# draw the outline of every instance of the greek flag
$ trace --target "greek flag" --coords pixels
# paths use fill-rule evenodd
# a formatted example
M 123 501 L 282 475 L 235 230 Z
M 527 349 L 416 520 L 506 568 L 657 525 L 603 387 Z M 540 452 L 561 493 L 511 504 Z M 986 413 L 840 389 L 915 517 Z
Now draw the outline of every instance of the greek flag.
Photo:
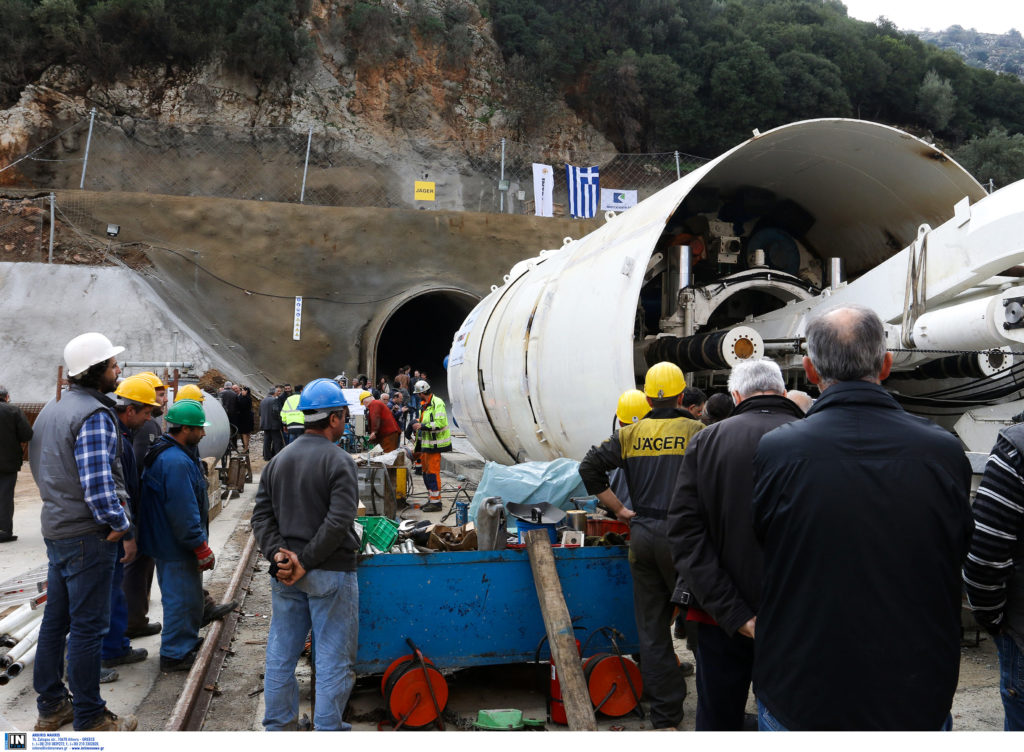
M 566 175 L 568 190 L 570 216 L 578 218 L 591 218 L 595 216 L 598 208 L 599 186 L 599 166 L 583 167 L 576 167 L 566 163 Z

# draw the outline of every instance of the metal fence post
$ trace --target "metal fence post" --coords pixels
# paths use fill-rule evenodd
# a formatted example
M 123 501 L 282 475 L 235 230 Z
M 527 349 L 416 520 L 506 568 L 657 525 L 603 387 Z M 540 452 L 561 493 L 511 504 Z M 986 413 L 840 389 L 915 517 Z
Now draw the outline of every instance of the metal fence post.
M 84 184 L 86 173 L 93 129 L 96 111 L 96 108 L 92 108 L 90 115 L 90 120 L 86 146 L 80 182 L 80 190 L 84 188 Z
M 49 195 L 50 203 L 50 223 L 49 242 L 48 263 L 53 264 L 54 234 L 55 204 L 55 195 L 52 191 Z
M 307 143 L 307 147 L 305 156 L 305 160 L 300 197 L 300 203 L 304 203 L 304 196 L 305 192 L 311 146 L 313 130 L 312 124 L 309 128 Z
M 678 150 L 674 152 L 677 176 L 677 180 L 681 178 L 680 163 L 679 154 Z
M 505 161 L 505 154 L 506 140 L 503 136 L 501 139 L 501 164 L 500 171 L 499 194 L 500 201 L 499 202 L 499 213 L 504 213 L 504 199 L 505 191 L 500 188 L 504 183 Z

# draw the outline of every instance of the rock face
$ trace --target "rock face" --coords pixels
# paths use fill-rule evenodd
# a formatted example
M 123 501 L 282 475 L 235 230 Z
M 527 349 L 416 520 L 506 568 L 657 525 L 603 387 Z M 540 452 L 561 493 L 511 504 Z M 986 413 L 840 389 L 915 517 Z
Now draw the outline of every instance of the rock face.
M 25 160 L 0 173 L 0 185 L 31 187 L 79 187 L 90 108 L 97 108 L 96 124 L 89 155 L 89 188 L 296 201 L 309 132 L 310 168 L 306 199 L 313 203 L 341 205 L 412 206 L 411 180 L 425 178 L 436 182 L 445 201 L 435 208 L 482 209 L 480 190 L 492 191 L 501 138 L 535 144 L 534 160 L 575 151 L 612 153 L 611 145 L 561 103 L 531 101 L 505 64 L 492 37 L 490 23 L 481 17 L 474 3 L 465 1 L 458 57 L 452 54 L 452 40 L 423 38 L 413 30 L 399 48 L 379 61 L 354 48 L 351 40 L 339 31 L 353 0 L 313 2 L 306 24 L 316 49 L 311 61 L 286 82 L 267 83 L 235 73 L 223 58 L 188 71 L 164 66 L 131 69 L 112 84 L 96 84 L 79 67 L 53 66 L 23 92 L 16 106 L 0 112 L 0 166 L 13 162 L 58 134 L 62 134 L 39 155 L 50 161 Z M 265 171 L 289 176 L 287 181 L 262 180 L 256 189 L 226 173 L 252 175 Z M 410 12 L 405 3 L 391 3 L 388 9 L 399 16 Z M 431 11 L 430 0 L 419 0 L 417 12 Z M 101 170 L 104 158 L 118 165 L 118 170 Z M 137 183 L 139 175 L 149 175 L 147 184 Z M 177 172 L 190 177 L 183 186 Z M 487 188 L 477 185 L 484 174 Z

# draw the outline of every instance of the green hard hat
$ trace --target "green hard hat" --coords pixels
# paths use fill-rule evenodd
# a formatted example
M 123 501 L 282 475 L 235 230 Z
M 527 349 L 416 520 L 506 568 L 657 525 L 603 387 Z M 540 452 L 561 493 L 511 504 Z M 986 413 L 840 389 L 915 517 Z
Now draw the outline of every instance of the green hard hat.
M 166 415 L 166 421 L 171 424 L 195 427 L 205 427 L 211 425 L 206 419 L 205 413 L 200 402 L 189 399 L 183 399 L 174 403 L 168 411 Z

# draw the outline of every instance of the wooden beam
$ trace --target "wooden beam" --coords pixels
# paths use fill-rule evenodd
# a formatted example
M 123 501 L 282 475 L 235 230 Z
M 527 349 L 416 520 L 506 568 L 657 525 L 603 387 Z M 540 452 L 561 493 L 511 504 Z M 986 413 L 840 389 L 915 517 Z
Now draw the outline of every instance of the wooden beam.
M 547 529 L 536 529 L 526 532 L 525 539 L 541 611 L 550 646 L 553 659 L 557 668 L 566 715 L 570 731 L 597 731 L 596 718 L 583 672 L 581 660 L 576 648 L 574 631 L 559 579 Z

